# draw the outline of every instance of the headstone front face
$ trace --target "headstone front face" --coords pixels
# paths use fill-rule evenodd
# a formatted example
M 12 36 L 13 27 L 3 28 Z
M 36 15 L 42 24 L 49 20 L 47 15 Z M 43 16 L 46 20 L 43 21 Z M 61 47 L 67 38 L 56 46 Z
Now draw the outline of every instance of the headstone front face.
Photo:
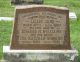
M 33 5 L 35 6 L 30 6 L 19 8 L 16 9 L 16 15 L 14 24 L 13 37 L 12 35 L 11 49 L 46 49 L 44 50 L 49 49 L 68 49 L 72 48 L 70 46 L 70 42 L 69 27 L 69 13 L 68 9 L 59 8 L 50 6 L 42 5 Z

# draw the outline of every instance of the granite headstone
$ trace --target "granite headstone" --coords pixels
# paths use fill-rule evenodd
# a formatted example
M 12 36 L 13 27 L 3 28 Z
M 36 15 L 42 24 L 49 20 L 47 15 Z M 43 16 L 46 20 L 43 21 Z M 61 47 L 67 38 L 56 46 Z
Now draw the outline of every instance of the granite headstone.
M 55 49 L 71 49 L 70 42 L 69 26 L 69 10 L 67 8 L 59 7 L 52 6 L 42 5 L 28 5 L 30 6 L 18 7 L 16 8 L 16 12 L 14 24 L 14 27 L 12 36 L 11 49 L 26 49 L 30 50 L 28 49 L 32 50 L 30 49 L 36 50 L 34 49 L 41 50 L 46 50 L 50 49 L 48 50 Z

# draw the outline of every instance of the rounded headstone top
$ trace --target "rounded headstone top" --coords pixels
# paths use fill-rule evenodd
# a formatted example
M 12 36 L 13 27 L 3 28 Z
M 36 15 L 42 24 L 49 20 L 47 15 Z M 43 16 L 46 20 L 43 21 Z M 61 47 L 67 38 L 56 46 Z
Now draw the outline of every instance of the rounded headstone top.
M 68 10 L 68 8 L 64 7 L 53 6 L 49 5 L 25 5 L 27 6 L 23 5 L 21 6 L 16 6 L 16 9 L 23 9 L 28 8 L 32 8 L 37 7 L 35 8 L 39 7 L 43 7 L 52 8 L 63 10 Z

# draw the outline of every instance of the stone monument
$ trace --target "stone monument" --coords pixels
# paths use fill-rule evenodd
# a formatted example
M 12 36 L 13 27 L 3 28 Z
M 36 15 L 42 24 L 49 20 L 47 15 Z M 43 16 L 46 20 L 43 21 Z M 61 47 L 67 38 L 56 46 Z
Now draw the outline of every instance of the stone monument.
M 33 4 L 43 4 L 44 1 L 42 0 L 11 0 L 11 4 L 16 5 L 20 5 Z
M 14 25 L 12 37 L 11 44 L 11 46 L 5 46 L 3 47 L 4 59 L 9 61 L 10 62 L 27 62 L 25 61 L 30 62 L 70 62 L 75 61 L 78 55 L 78 52 L 75 50 L 71 48 L 70 40 L 69 25 L 69 10 L 66 8 L 53 6 L 43 5 L 31 5 L 27 6 L 20 6 L 16 7 L 16 11 Z
M 31 5 L 33 6 L 22 7 L 18 7 L 16 10 L 16 16 L 14 26 L 12 38 L 11 49 L 71 49 L 70 42 L 69 26 L 69 10 L 67 9 L 50 7 L 45 5 L 41 5 L 37 6 L 38 5 Z

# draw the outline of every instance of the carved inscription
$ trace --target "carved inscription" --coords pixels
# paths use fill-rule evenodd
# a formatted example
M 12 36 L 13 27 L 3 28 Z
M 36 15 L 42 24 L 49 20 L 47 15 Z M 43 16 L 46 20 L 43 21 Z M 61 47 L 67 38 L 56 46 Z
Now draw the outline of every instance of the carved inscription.
M 19 44 L 51 44 L 62 45 L 64 43 L 64 39 L 66 27 L 66 15 L 53 12 L 45 11 L 41 11 L 39 12 L 35 12 L 25 13 L 19 14 L 18 19 L 18 25 L 17 29 L 18 33 L 17 32 L 18 40 Z

